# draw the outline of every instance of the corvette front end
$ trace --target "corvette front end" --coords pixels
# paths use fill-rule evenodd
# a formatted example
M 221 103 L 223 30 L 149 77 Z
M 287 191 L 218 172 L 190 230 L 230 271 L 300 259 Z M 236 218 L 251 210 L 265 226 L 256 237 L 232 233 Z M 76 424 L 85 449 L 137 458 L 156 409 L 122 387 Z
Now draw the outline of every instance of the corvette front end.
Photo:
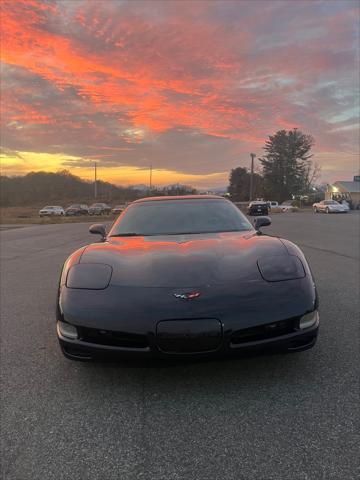
M 114 274 L 108 287 L 109 270 L 94 266 L 98 273 L 93 288 L 69 288 L 66 284 L 62 286 L 59 299 L 58 318 L 58 337 L 64 353 L 67 357 L 83 359 L 111 355 L 168 357 L 179 356 L 230 355 L 252 350 L 260 350 L 272 348 L 290 351 L 304 350 L 315 345 L 319 323 L 317 311 L 318 303 L 314 283 L 307 277 L 300 261 L 301 268 L 298 272 L 290 270 L 284 272 L 290 279 L 280 281 L 274 276 L 270 281 L 263 278 L 264 272 L 257 268 L 252 276 L 239 281 L 175 288 L 171 286 L 130 286 L 113 284 L 116 280 Z M 85 264 L 88 276 L 83 279 L 89 287 L 89 267 L 93 264 Z M 262 266 L 268 276 L 273 273 L 265 262 Z M 68 275 L 74 286 L 75 275 Z M 79 271 L 80 263 L 73 269 Z M 300 268 L 296 261 L 296 268 Z
M 219 197 L 199 198 L 142 200 L 133 209 L 127 221 L 127 210 L 119 217 L 108 236 L 101 225 L 93 225 L 89 231 L 101 234 L 103 241 L 79 249 L 65 263 L 60 280 L 57 311 L 57 335 L 64 354 L 69 358 L 88 359 L 111 355 L 175 358 L 234 355 L 251 350 L 275 349 L 285 351 L 297 351 L 309 348 L 315 344 L 319 325 L 317 293 L 311 271 L 303 254 L 297 246 L 285 240 L 260 234 L 230 202 Z M 257 217 L 255 228 L 269 224 L 271 219 Z M 148 233 L 137 234 L 139 222 Z M 219 226 L 224 221 L 226 225 L 217 231 L 213 225 Z M 124 225 L 125 232 L 118 231 L 118 225 Z M 173 233 L 158 233 L 169 228 Z

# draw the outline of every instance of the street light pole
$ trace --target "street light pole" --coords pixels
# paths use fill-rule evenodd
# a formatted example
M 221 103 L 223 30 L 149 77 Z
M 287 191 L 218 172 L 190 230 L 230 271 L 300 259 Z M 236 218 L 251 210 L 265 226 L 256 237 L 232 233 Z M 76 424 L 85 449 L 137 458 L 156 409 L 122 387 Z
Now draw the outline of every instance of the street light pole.
M 250 201 L 254 200 L 253 199 L 253 190 L 254 184 L 253 186 L 254 168 L 254 160 L 256 156 L 256 154 L 254 153 L 250 153 L 251 159 L 251 167 L 250 184 Z
M 97 199 L 97 162 L 94 162 L 94 198 Z

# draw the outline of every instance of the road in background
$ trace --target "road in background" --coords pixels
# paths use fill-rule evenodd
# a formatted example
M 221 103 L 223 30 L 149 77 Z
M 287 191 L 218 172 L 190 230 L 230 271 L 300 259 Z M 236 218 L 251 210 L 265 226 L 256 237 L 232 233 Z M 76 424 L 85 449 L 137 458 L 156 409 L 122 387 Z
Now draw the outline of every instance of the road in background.
M 264 232 L 285 237 L 298 243 L 306 254 L 317 281 L 320 297 L 321 328 L 318 343 L 313 350 L 291 355 L 277 355 L 187 364 L 112 364 L 71 362 L 62 357 L 56 340 L 54 311 L 57 283 L 62 263 L 73 250 L 95 239 L 87 233 L 87 224 L 45 225 L 1 231 L 1 349 L 2 411 L 1 478 L 5 480 L 80 480 L 175 479 L 274 480 L 355 480 L 358 449 L 355 428 L 358 420 L 359 220 L 358 211 L 345 215 L 314 215 L 310 213 L 289 213 L 273 215 L 273 226 L 264 228 Z

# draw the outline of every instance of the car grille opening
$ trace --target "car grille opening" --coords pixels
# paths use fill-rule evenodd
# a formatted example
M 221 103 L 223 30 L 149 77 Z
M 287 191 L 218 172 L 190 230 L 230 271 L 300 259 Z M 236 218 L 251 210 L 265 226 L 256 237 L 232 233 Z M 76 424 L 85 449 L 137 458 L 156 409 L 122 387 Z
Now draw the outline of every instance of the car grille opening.
M 80 334 L 83 341 L 96 344 L 103 345 L 120 347 L 127 348 L 145 348 L 149 346 L 149 344 L 146 335 L 136 334 L 118 331 L 111 331 L 107 330 L 82 327 Z
M 275 322 L 268 324 L 236 331 L 231 335 L 231 344 L 237 344 L 258 341 L 269 339 L 277 337 L 295 332 L 298 326 L 299 321 L 298 317 L 294 319 L 291 319 Z

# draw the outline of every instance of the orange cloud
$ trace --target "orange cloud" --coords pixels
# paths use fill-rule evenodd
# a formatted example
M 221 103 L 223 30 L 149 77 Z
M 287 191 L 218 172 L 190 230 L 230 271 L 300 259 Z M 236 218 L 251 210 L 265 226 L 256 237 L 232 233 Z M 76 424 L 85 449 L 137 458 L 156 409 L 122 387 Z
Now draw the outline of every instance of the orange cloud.
M 334 1 L 326 10 L 320 2 L 298 2 L 284 6 L 271 2 L 226 2 L 188 1 L 185 9 L 180 6 L 182 2 L 78 1 L 3 0 L 1 4 L 2 30 L 1 60 L 8 70 L 5 78 L 2 123 L 10 148 L 40 152 L 61 153 L 87 158 L 101 158 L 103 162 L 142 167 L 155 160 L 168 171 L 215 172 L 219 163 L 226 169 L 233 167 L 255 147 L 260 150 L 267 136 L 277 129 L 297 127 L 316 136 L 318 151 L 356 150 L 356 135 L 347 125 L 354 123 L 354 98 L 357 82 L 352 75 L 356 58 L 353 40 L 359 30 L 356 21 L 358 10 L 352 3 Z

